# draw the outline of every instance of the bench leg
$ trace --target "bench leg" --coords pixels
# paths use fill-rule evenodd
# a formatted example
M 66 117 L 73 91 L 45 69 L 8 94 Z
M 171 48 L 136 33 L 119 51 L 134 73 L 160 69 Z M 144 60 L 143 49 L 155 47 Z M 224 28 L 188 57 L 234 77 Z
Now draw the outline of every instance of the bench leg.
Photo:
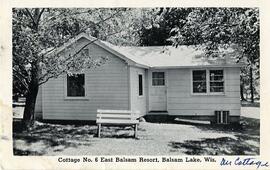
M 98 124 L 98 133 L 97 131 L 98 135 L 97 133 L 98 138 L 100 138 L 101 126 L 101 124 Z
M 134 131 L 134 137 L 137 138 L 137 126 L 139 125 L 135 124 Z

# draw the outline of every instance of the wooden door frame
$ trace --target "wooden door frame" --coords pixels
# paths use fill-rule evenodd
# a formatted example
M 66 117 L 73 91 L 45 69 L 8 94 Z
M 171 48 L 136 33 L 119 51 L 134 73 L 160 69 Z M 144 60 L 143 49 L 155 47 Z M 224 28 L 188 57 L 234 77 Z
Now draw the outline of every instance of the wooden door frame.
M 159 88 L 157 87 L 152 85 L 152 73 L 155 72 L 164 72 L 165 78 L 165 85 L 163 86 L 161 86 L 161 88 L 165 88 L 166 99 L 165 106 L 166 107 L 165 110 L 161 110 L 163 111 L 167 111 L 168 109 L 168 70 L 166 69 L 149 69 L 148 74 L 148 80 L 149 78 L 148 83 L 149 83 L 148 86 L 149 87 L 148 94 L 148 103 L 149 101 L 148 111 L 153 111 L 150 109 L 151 104 L 150 99 L 151 95 L 150 94 L 151 88 Z

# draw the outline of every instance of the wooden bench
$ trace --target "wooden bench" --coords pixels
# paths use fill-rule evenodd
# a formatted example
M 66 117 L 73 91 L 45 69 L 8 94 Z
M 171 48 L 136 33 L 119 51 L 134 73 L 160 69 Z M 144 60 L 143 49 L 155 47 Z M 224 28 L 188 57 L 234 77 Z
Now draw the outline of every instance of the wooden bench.
M 98 109 L 97 112 L 97 117 L 96 122 L 98 126 L 98 129 L 97 136 L 100 137 L 101 130 L 101 126 L 103 125 L 120 126 L 130 126 L 134 127 L 134 136 L 136 139 L 137 135 L 137 127 L 139 123 L 139 120 L 136 120 L 137 116 L 138 116 L 139 112 L 136 112 L 128 110 L 104 110 Z

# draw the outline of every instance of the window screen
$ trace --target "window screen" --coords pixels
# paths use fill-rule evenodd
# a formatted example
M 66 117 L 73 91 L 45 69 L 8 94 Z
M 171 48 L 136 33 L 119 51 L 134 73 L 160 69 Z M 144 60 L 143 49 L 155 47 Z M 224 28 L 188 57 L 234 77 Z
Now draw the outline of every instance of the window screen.
M 206 74 L 206 70 L 193 70 L 193 93 L 206 93 L 207 91 Z
M 152 85 L 155 86 L 164 86 L 165 84 L 165 73 L 163 72 L 152 72 Z
M 70 97 L 81 97 L 85 96 L 85 78 L 84 74 L 78 74 L 74 75 L 70 75 L 72 76 L 67 75 L 67 96 Z
M 210 92 L 224 92 L 224 79 L 223 70 L 210 70 L 209 77 L 210 75 Z

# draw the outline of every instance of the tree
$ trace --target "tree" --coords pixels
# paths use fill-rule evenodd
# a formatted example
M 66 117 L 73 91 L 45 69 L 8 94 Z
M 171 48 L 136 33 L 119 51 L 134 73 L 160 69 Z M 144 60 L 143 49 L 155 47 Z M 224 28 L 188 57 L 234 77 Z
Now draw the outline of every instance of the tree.
M 137 15 L 135 10 L 123 8 L 106 9 L 104 8 L 86 9 L 75 9 L 57 8 L 43 9 L 36 8 L 32 9 L 24 8 L 13 8 L 13 70 L 14 84 L 22 86 L 26 89 L 26 101 L 23 119 L 26 128 L 28 128 L 32 125 L 34 118 L 34 109 L 39 86 L 45 83 L 52 78 L 56 78 L 62 74 L 72 74 L 74 71 L 81 72 L 85 69 L 101 65 L 106 59 L 94 60 L 90 56 L 86 56 L 82 53 L 82 49 L 95 41 L 99 38 L 103 40 L 109 39 L 110 36 L 114 36 L 123 32 L 128 33 L 132 33 L 131 28 L 136 28 L 136 23 L 130 22 L 133 16 Z M 82 32 L 85 32 L 96 37 L 97 38 L 79 49 L 75 50 L 68 55 L 63 55 L 56 53 L 56 49 Z M 122 38 L 114 38 L 109 40 L 120 39 Z
M 181 28 L 183 26 L 188 15 L 193 9 L 194 8 L 155 8 L 157 9 L 152 9 L 152 14 L 150 15 L 154 16 L 154 19 L 152 19 L 152 23 L 148 27 L 142 26 L 140 33 L 140 45 L 150 46 L 165 45 L 171 45 L 172 43 L 173 42 L 167 40 L 174 35 L 171 33 L 171 29 L 176 27 L 176 26 Z
M 232 47 L 236 47 L 239 54 L 238 59 L 244 59 L 247 63 L 248 67 L 245 68 L 249 70 L 248 71 L 249 86 L 251 97 L 250 96 L 251 102 L 254 102 L 254 80 L 259 80 L 259 40 L 260 42 L 259 33 L 260 32 L 259 25 L 259 13 L 258 8 L 195 8 L 188 15 L 185 21 L 184 26 L 181 25 L 174 28 L 170 31 L 175 34 L 171 36 L 170 39 L 175 46 L 179 45 L 188 44 L 196 45 L 201 48 L 205 49 L 206 56 L 216 57 L 219 56 L 220 50 L 219 52 L 220 47 L 225 48 Z M 241 74 L 241 80 L 245 79 L 243 74 Z

